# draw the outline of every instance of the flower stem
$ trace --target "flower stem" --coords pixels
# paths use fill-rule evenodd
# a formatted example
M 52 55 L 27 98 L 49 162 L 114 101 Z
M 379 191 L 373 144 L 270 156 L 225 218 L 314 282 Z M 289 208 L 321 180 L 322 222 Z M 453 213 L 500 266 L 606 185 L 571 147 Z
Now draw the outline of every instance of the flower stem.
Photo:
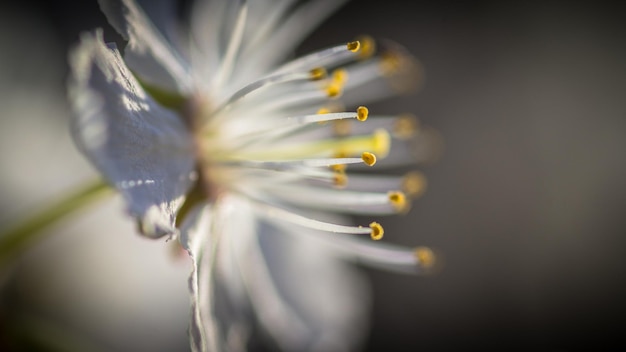
M 99 199 L 110 191 L 110 187 L 101 180 L 99 180 L 82 187 L 68 196 L 54 202 L 47 207 L 11 227 L 7 230 L 0 230 L 0 268 L 4 266 L 9 260 L 17 256 L 31 244 L 41 237 L 44 230 L 63 218 Z

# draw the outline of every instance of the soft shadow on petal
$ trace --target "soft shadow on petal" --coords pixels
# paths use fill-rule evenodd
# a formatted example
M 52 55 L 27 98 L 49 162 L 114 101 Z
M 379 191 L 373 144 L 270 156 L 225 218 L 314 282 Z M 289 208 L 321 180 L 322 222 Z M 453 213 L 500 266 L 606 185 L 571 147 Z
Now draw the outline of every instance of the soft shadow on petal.
M 79 46 L 72 52 L 71 61 L 72 74 L 69 85 L 70 100 L 74 111 L 72 126 L 74 136 L 78 145 L 100 171 L 125 197 L 130 214 L 138 218 L 142 233 L 154 237 L 176 234 L 175 217 L 183 199 L 195 176 L 192 146 L 185 125 L 174 113 L 161 107 L 146 94 L 126 67 L 116 49 L 107 48 L 103 42 L 100 33 L 84 35 Z
M 165 39 L 164 35 L 159 31 L 136 2 L 132 0 L 99 0 L 100 6 L 110 23 L 124 38 L 128 40 L 128 44 L 124 51 L 124 58 L 130 69 L 148 84 L 185 95 L 189 94 L 193 88 L 193 81 L 189 71 L 189 66 L 187 62 L 175 48 L 178 43 L 172 43 Z M 163 22 L 160 27 L 167 27 Z

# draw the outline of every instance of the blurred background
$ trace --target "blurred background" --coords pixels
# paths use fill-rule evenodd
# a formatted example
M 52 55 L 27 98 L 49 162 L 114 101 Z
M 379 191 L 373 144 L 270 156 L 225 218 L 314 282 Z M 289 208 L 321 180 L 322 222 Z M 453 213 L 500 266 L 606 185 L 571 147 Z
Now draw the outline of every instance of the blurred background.
M 356 1 L 334 15 L 298 49 L 304 53 L 365 34 L 401 42 L 424 66 L 424 86 L 415 94 L 372 105 L 370 109 L 393 113 L 414 112 L 423 123 L 441 132 L 446 150 L 438 161 L 422 168 L 429 181 L 427 192 L 415 202 L 408 216 L 384 219 L 388 242 L 431 246 L 444 256 L 445 264 L 436 276 L 414 277 L 367 269 L 373 281 L 374 299 L 371 334 L 366 344 L 366 351 L 482 349 L 560 351 L 590 348 L 598 349 L 625 348 L 626 318 L 626 214 L 626 26 L 623 7 L 607 2 L 536 1 L 508 3 L 493 1 L 465 2 Z M 108 40 L 117 40 L 95 2 L 29 1 L 0 7 L 2 93 L 0 110 L 3 130 L 10 127 L 18 131 L 58 128 L 63 135 L 65 126 L 51 122 L 47 115 L 63 115 L 68 111 L 63 101 L 67 49 L 77 41 L 79 31 L 105 26 Z M 68 175 L 58 174 L 59 188 L 36 182 L 40 173 L 55 173 L 53 149 L 71 148 L 71 142 L 38 140 L 15 133 L 13 139 L 2 139 L 1 218 L 5 220 L 72 182 Z M 167 280 L 139 281 L 143 272 L 127 273 L 119 285 L 134 285 L 139 298 L 145 290 L 160 293 L 142 309 L 148 311 L 167 301 L 178 300 L 169 316 L 181 320 L 180 329 L 162 339 L 184 343 L 187 309 L 176 315 L 174 308 L 185 306 L 186 265 L 163 265 L 156 270 L 171 270 Z M 113 350 L 125 350 L 124 323 L 112 321 L 99 337 Z M 76 239 L 97 215 L 90 215 L 81 229 L 44 243 L 60 252 L 67 245 L 83 251 Z M 44 171 L 36 161 L 9 159 L 17 145 L 43 154 L 49 163 Z M 14 120 L 16 105 L 29 107 L 39 120 Z M 57 282 L 85 259 L 80 257 L 53 271 Z M 167 249 L 137 240 L 137 246 L 161 258 Z M 28 174 L 35 188 L 20 189 L 8 181 Z M 39 110 L 31 103 L 52 98 L 59 111 Z M 39 248 L 28 255 L 58 263 L 49 249 Z M 19 298 L 32 309 L 46 305 L 33 297 Z M 34 283 L 12 281 L 13 290 L 2 295 L 19 295 L 19 287 Z M 180 344 L 165 345 L 154 342 L 153 348 L 171 350 Z M 132 257 L 132 249 L 115 251 L 121 256 Z M 71 306 L 65 291 L 55 293 Z M 80 321 L 68 319 L 68 326 L 82 326 Z M 77 302 L 78 309 L 89 309 L 89 304 Z M 151 334 L 160 327 L 145 327 Z M 98 249 L 87 260 L 97 259 Z M 9 329 L 5 318 L 0 329 Z M 178 284 L 183 291 L 170 288 Z M 76 163 L 85 163 L 76 155 Z M 43 92 L 56 91 L 56 96 Z

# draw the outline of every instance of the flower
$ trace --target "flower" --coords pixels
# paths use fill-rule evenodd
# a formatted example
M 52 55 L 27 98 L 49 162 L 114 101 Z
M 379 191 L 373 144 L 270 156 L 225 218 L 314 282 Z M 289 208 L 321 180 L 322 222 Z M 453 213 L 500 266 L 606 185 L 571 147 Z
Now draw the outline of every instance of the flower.
M 291 350 L 318 349 L 352 349 L 351 339 L 359 336 L 366 296 L 363 281 L 340 258 L 412 272 L 430 266 L 433 258 L 431 250 L 376 245 L 360 234 L 379 241 L 385 231 L 377 221 L 365 226 L 349 226 L 339 214 L 392 214 L 405 212 L 409 206 L 408 193 L 418 194 L 425 183 L 420 174 L 401 176 L 372 175 L 366 171 L 380 160 L 390 166 L 411 164 L 406 139 L 413 134 L 412 118 L 379 116 L 369 119 L 369 111 L 362 103 L 394 94 L 411 80 L 416 67 L 412 58 L 391 43 L 377 56 L 373 40 L 366 37 L 288 61 L 285 56 L 323 19 L 342 2 L 322 0 L 303 3 L 259 1 L 199 1 L 194 7 L 188 34 L 176 36 L 174 16 L 153 22 L 133 0 L 117 2 L 101 1 L 101 8 L 117 31 L 128 41 L 123 58 L 115 46 L 104 44 L 101 31 L 85 34 L 71 56 L 70 96 L 75 114 L 73 132 L 80 149 L 125 198 L 129 214 L 136 218 L 140 233 L 152 237 L 178 237 L 195 262 L 190 281 L 193 311 L 190 332 L 194 350 L 243 349 L 253 332 L 250 314 L 280 348 Z M 346 168 L 357 171 L 347 177 Z

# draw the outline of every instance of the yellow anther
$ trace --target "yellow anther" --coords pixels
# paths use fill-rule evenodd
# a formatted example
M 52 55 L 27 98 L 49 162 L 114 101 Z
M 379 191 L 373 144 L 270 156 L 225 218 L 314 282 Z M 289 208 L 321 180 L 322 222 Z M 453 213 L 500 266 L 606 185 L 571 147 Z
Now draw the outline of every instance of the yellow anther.
M 409 139 L 415 135 L 419 128 L 419 121 L 414 115 L 406 114 L 401 116 L 395 121 L 393 129 L 393 133 L 396 138 L 403 140 Z
M 319 68 L 315 68 L 310 71 L 310 76 L 311 80 L 317 81 L 315 80 L 320 80 L 327 77 L 327 73 L 326 69 L 322 67 L 317 67 Z
M 388 193 L 388 198 L 393 207 L 398 211 L 401 212 L 408 210 L 409 206 L 409 202 L 408 202 L 404 193 L 396 191 L 393 191 Z
M 362 121 L 362 122 L 367 120 L 369 112 L 368 108 L 364 106 L 359 106 L 357 109 L 357 120 Z
M 369 36 L 361 36 L 357 38 L 361 45 L 360 44 L 361 47 L 359 53 L 359 58 L 363 59 L 371 57 L 375 52 L 376 50 L 376 44 L 374 40 L 374 39 Z
M 340 96 L 342 92 L 343 85 L 333 82 L 326 86 L 326 93 L 330 98 L 334 98 Z
M 342 86 L 347 82 L 348 78 L 348 74 L 346 70 L 341 68 L 333 71 L 332 75 L 332 79 L 334 83 L 341 84 Z
M 335 134 L 338 136 L 346 136 L 350 134 L 351 130 L 351 121 L 347 119 L 342 119 L 344 120 L 336 120 L 333 125 L 333 129 Z
M 380 224 L 376 222 L 372 222 L 369 226 L 372 230 L 371 234 L 371 238 L 374 240 L 379 240 L 383 238 L 384 233 L 384 229 Z
M 358 40 L 356 41 L 350 42 L 346 44 L 347 49 L 351 51 L 351 52 L 355 52 L 359 51 L 359 50 L 361 46 L 360 42 Z
M 426 247 L 418 247 L 414 249 L 414 254 L 419 263 L 418 264 L 422 267 L 428 269 L 432 268 L 435 264 L 436 260 L 436 257 L 434 253 L 430 248 Z
M 333 176 L 333 182 L 334 186 L 338 188 L 342 188 L 346 186 L 348 181 L 348 178 L 346 174 L 342 171 L 336 171 L 334 175 Z
M 402 188 L 405 193 L 409 196 L 415 198 L 422 194 L 426 188 L 427 181 L 423 174 L 419 172 L 415 171 L 409 173 L 404 176 L 402 183 Z
M 369 166 L 373 166 L 376 162 L 376 156 L 373 154 L 369 152 L 363 152 L 361 157 L 365 164 L 366 164 Z

